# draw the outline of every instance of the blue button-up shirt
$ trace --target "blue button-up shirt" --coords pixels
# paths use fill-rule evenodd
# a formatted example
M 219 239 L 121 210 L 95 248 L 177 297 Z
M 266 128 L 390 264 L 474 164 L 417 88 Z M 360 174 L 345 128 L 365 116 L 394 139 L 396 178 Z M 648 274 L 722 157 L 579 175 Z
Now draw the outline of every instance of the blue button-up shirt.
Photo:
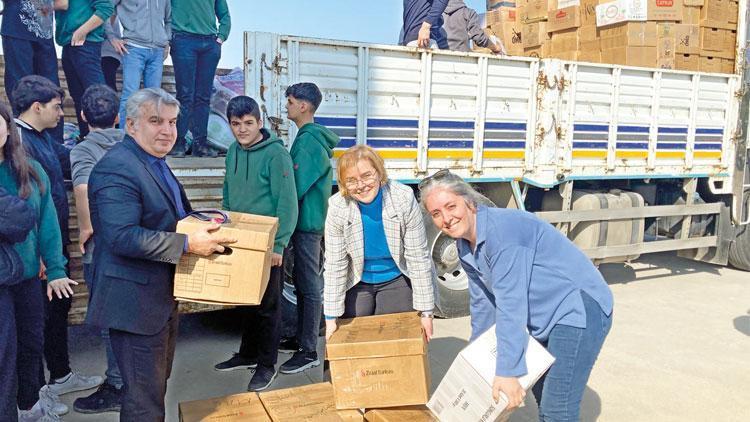
M 472 340 L 496 323 L 497 347 L 496 376 L 521 376 L 526 374 L 525 355 L 528 342 L 527 332 L 542 343 L 546 341 L 552 328 L 557 324 L 586 329 L 586 315 L 580 291 L 585 291 L 598 303 L 605 314 L 612 314 L 613 300 L 611 291 L 599 272 L 581 250 L 551 225 L 528 212 L 510 209 L 490 208 L 479 206 L 476 218 L 476 246 L 473 251 L 467 240 L 456 240 L 461 262 L 469 278 Z

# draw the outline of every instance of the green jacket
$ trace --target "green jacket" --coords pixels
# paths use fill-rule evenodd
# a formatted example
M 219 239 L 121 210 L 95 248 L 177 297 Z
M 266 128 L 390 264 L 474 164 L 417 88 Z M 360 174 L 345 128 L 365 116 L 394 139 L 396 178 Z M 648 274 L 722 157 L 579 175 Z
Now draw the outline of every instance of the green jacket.
M 332 187 L 332 170 L 331 163 L 332 151 L 340 141 L 339 137 L 326 127 L 315 123 L 309 123 L 300 128 L 290 152 L 294 165 L 294 173 L 299 205 L 299 219 L 295 230 L 323 234 L 328 203 Z
M 33 168 L 41 179 L 44 193 L 43 194 L 35 183 L 31 195 L 25 200 L 37 214 L 36 218 L 38 222 L 37 226 L 33 228 L 24 241 L 14 244 L 13 246 L 22 260 L 24 268 L 23 276 L 24 280 L 36 277 L 39 271 L 40 256 L 45 263 L 48 281 L 66 277 L 65 268 L 66 260 L 62 253 L 62 240 L 57 215 L 51 195 L 51 189 L 48 177 L 41 165 L 34 160 L 30 160 Z M 0 162 L 0 185 L 13 195 L 18 195 L 18 186 L 13 174 L 9 160 Z
M 55 39 L 58 45 L 63 46 L 70 45 L 73 33 L 94 15 L 105 21 L 110 18 L 114 11 L 114 7 L 111 0 L 69 0 L 68 9 L 63 11 L 55 11 L 56 28 L 55 33 Z M 86 41 L 95 42 L 101 42 L 105 40 L 104 25 L 101 25 L 87 35 Z
M 216 0 L 212 1 L 202 0 L 171 0 L 171 23 L 172 31 L 203 35 L 215 35 L 225 41 L 228 39 L 231 26 L 231 19 L 229 10 L 226 0 Z M 218 31 L 216 24 L 218 18 Z
M 222 206 L 224 210 L 276 217 L 280 220 L 274 244 L 274 252 L 281 254 L 287 245 L 296 225 L 298 214 L 296 190 L 293 175 L 292 160 L 282 141 L 269 133 L 266 129 L 262 129 L 263 140 L 249 148 L 245 149 L 236 142 L 230 145 L 225 161 L 226 169 L 223 187 L 223 197 Z

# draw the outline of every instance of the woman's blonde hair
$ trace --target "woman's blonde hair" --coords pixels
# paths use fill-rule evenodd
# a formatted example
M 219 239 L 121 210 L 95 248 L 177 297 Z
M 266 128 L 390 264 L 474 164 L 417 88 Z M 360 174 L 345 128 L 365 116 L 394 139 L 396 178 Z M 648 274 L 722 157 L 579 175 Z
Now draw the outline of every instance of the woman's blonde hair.
M 376 170 L 380 178 L 380 185 L 383 186 L 389 181 L 385 167 L 384 161 L 374 149 L 366 145 L 357 145 L 347 149 L 337 161 L 337 180 L 339 191 L 345 197 L 350 197 L 350 193 L 345 185 L 344 175 L 346 171 L 355 166 L 360 160 L 367 160 Z

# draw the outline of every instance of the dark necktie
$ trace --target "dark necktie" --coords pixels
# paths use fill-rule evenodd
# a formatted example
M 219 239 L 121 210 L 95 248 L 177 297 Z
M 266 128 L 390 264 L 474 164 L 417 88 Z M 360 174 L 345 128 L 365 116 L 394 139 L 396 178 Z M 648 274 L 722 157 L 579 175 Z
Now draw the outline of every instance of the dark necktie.
M 186 212 L 183 204 L 179 187 L 177 182 L 171 173 L 164 159 L 158 159 L 155 163 L 163 180 L 168 186 L 177 209 L 179 219 L 186 217 Z

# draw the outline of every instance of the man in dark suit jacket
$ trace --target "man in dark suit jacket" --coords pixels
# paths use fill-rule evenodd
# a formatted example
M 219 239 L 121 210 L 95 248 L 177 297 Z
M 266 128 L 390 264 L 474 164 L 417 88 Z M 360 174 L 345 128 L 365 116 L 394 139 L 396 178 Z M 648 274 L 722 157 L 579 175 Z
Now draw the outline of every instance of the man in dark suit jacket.
M 100 160 L 90 175 L 89 188 L 90 209 L 96 245 L 93 260 L 95 281 L 88 308 L 87 323 L 109 329 L 113 349 L 124 380 L 124 392 L 120 421 L 159 421 L 165 418 L 164 397 L 173 359 L 177 330 L 177 304 L 173 296 L 173 279 L 175 267 L 183 253 L 193 253 L 204 256 L 223 251 L 223 244 L 235 241 L 210 233 L 218 229 L 218 223 L 188 235 L 175 233 L 176 223 L 192 210 L 183 188 L 169 169 L 164 159 L 176 141 L 176 122 L 179 109 L 179 102 L 163 90 L 151 88 L 138 91 L 129 98 L 127 105 L 127 136 Z

